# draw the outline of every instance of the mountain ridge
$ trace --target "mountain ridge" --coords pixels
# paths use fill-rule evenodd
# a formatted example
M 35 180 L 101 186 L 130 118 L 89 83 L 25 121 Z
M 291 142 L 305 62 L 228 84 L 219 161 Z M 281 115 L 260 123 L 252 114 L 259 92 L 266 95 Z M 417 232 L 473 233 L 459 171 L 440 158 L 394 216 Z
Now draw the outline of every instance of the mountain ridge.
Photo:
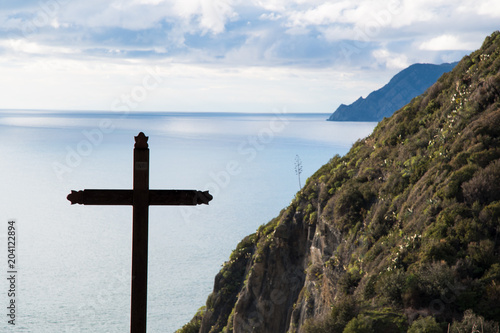
M 308 179 L 292 201 L 279 215 L 240 242 L 215 279 L 213 292 L 191 322 L 178 331 L 182 333 L 201 332 L 294 332 L 301 333 L 344 332 L 471 332 L 479 326 L 486 333 L 498 333 L 500 318 L 500 145 L 500 31 L 486 38 L 481 48 L 462 59 L 450 73 L 446 73 L 422 95 L 379 123 L 371 135 L 356 142 L 345 156 L 335 156 Z
M 341 104 L 327 120 L 332 121 L 380 121 L 385 117 L 389 117 L 396 111 L 411 101 L 411 99 L 425 92 L 443 73 L 451 71 L 455 67 L 458 62 L 452 63 L 444 63 L 439 65 L 418 63 L 410 66 L 396 74 L 388 83 L 381 88 L 370 93 L 367 98 L 359 97 L 356 101 L 349 105 Z

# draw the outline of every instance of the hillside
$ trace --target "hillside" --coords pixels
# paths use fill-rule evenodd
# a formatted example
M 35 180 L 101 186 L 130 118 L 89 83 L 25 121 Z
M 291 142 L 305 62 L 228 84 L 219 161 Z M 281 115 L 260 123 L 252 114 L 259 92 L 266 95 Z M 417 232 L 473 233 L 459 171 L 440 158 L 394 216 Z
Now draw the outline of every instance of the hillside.
M 462 59 L 452 72 L 443 75 L 430 89 L 388 118 L 381 121 L 371 135 L 357 142 L 344 157 L 336 156 L 308 179 L 305 186 L 279 215 L 240 243 L 215 279 L 214 290 L 199 313 L 180 332 L 305 332 L 309 333 L 332 332 L 452 332 L 497 332 L 500 315 L 500 31 L 485 39 L 481 49 Z
M 395 75 L 384 87 L 369 94 L 366 99 L 361 97 L 353 103 L 349 105 L 341 104 L 330 117 L 328 121 L 379 121 L 386 117 L 390 117 L 394 112 L 407 104 L 415 97 L 425 92 L 443 73 L 451 71 L 457 63 L 446 63 L 441 65 L 427 64 L 414 64 Z

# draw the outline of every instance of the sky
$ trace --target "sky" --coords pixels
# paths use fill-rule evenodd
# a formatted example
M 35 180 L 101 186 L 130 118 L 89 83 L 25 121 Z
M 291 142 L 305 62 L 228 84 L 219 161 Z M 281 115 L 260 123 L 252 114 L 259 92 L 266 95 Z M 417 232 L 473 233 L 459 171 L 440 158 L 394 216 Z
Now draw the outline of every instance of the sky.
M 0 0 L 0 109 L 100 110 L 111 111 L 275 112 L 299 112 L 332 113 L 341 103 L 349 104 L 386 84 L 396 73 L 414 63 L 439 63 L 456 61 L 480 47 L 485 37 L 500 28 L 500 1 L 496 0 L 360 0 L 338 1 L 292 0 L 34 0 L 13 1 Z

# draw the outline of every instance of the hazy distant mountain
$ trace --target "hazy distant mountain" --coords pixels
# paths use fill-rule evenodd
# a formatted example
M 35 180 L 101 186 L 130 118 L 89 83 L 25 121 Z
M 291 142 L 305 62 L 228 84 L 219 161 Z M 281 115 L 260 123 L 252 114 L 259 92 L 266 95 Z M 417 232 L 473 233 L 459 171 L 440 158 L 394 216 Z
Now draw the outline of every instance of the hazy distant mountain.
M 389 117 L 396 111 L 408 103 L 415 97 L 421 94 L 434 83 L 443 73 L 451 71 L 457 62 L 453 63 L 445 63 L 440 65 L 428 64 L 414 64 L 395 75 L 384 87 L 369 94 L 366 99 L 361 97 L 353 103 L 349 105 L 341 104 L 328 120 L 333 121 L 380 121 L 385 117 Z

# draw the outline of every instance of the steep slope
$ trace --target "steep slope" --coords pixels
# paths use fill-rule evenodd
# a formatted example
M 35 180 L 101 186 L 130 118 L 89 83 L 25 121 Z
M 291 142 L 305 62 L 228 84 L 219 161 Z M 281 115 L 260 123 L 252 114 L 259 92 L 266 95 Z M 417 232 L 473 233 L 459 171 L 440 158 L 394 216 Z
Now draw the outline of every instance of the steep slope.
M 500 319 L 500 88 L 500 31 L 486 38 L 481 49 L 466 57 L 449 73 L 443 75 L 425 94 L 414 99 L 390 118 L 382 120 L 370 136 L 357 142 L 344 157 L 335 156 L 309 179 L 291 203 L 274 219 L 241 242 L 215 279 L 214 290 L 197 316 L 179 332 L 315 332 L 447 332 L 471 332 L 474 326 L 485 332 L 497 332 Z
M 361 97 L 353 103 L 349 105 L 341 104 L 331 116 L 328 120 L 333 121 L 380 121 L 385 117 L 389 117 L 396 111 L 408 103 L 415 97 L 425 92 L 443 73 L 451 71 L 457 63 L 446 63 L 441 65 L 427 64 L 415 64 L 403 70 L 393 77 L 390 82 L 380 89 L 369 94 L 366 99 Z

